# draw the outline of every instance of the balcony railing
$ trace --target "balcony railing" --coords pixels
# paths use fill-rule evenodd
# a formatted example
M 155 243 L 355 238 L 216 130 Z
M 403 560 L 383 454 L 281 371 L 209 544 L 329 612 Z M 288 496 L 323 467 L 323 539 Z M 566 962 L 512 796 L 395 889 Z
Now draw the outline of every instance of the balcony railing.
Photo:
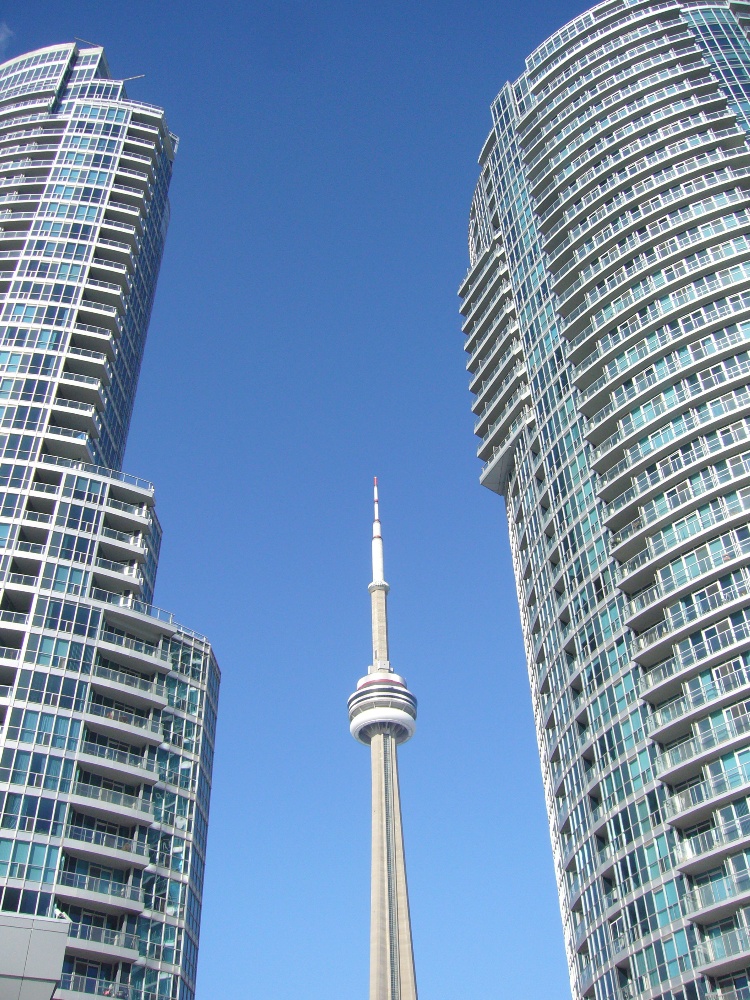
M 750 892 L 750 875 L 743 876 L 727 876 L 692 888 L 684 896 L 682 902 L 683 910 L 686 915 Z
M 709 638 L 677 651 L 674 656 L 656 666 L 640 678 L 640 690 L 644 692 L 673 675 L 729 647 L 750 637 L 750 626 L 743 623 L 735 625 L 730 620 L 718 623 L 714 634 Z
M 161 696 L 165 695 L 165 685 L 156 680 L 149 680 L 96 664 L 93 668 L 92 675 L 117 683 Z M 114 641 L 109 633 L 103 632 L 99 638 L 108 641 Z M 159 655 L 158 651 L 151 655 Z M 131 640 L 134 644 L 138 640 Z M 127 638 L 117 636 L 116 638 Z
M 750 952 L 750 935 L 745 928 L 737 928 L 732 930 L 721 933 L 714 937 L 706 938 L 695 947 L 695 959 L 697 965 L 709 965 L 718 963 L 724 960 Z
M 104 927 L 80 923 L 71 923 L 68 932 L 68 937 L 102 944 L 107 946 L 132 950 L 138 950 L 139 939 L 136 934 L 114 930 Z
M 114 998 L 114 1000 L 165 1000 L 154 990 L 143 989 L 104 979 L 64 973 L 61 978 L 58 990 L 103 997 Z
M 132 767 L 151 772 L 155 772 L 155 762 L 141 755 L 90 742 L 84 742 L 79 749 L 83 753 L 112 761 Z
M 151 802 L 126 793 L 81 782 L 77 782 L 71 789 L 71 794 L 77 795 L 106 802 L 148 814 L 153 814 L 153 806 Z
M 160 721 L 110 706 L 94 702 L 89 702 L 84 710 L 88 714 L 111 720 L 155 733 L 161 733 L 161 725 Z
M 707 732 L 683 742 L 659 755 L 655 762 L 655 768 L 658 773 L 685 762 L 729 740 L 743 735 L 750 731 L 750 715 L 727 721 Z
M 142 856 L 146 856 L 146 845 L 134 840 L 117 835 L 106 833 L 100 830 L 77 826 L 70 826 L 65 830 L 64 837 L 74 840 Z
M 142 897 L 140 889 L 126 884 L 110 880 L 67 871 L 58 872 L 56 880 L 57 884 L 81 890 L 85 890 L 123 899 L 138 900 Z
M 734 768 L 720 775 L 712 776 L 681 791 L 673 793 L 670 797 L 666 799 L 663 806 L 665 814 L 672 816 L 698 805 L 708 802 L 750 782 L 750 771 L 743 768 Z
M 675 846 L 675 853 L 679 862 L 685 862 L 701 856 L 719 848 L 733 844 L 740 840 L 750 836 L 750 814 L 739 818 L 734 822 L 709 829 L 692 837 L 686 838 Z

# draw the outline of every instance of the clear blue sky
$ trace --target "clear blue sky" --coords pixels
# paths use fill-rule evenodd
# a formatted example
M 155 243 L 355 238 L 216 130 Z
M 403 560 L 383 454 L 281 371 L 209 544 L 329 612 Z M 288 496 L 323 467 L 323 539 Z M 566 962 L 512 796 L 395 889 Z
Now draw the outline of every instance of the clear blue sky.
M 4 57 L 78 36 L 105 46 L 115 76 L 146 75 L 129 86 L 130 96 L 163 106 L 181 141 L 171 192 L 172 220 L 124 467 L 154 481 L 165 534 L 155 601 L 213 639 L 223 674 L 197 1000 L 354 1000 L 367 992 L 369 893 L 369 759 L 348 734 L 345 700 L 369 661 L 369 524 L 371 475 L 380 477 L 394 664 L 420 699 L 420 729 L 400 758 L 418 981 L 423 1000 L 547 1000 L 568 995 L 567 975 L 502 500 L 480 487 L 455 291 L 467 268 L 466 226 L 478 155 L 490 125 L 489 104 L 505 80 L 519 74 L 526 53 L 584 7 L 582 3 L 523 0 L 358 3 L 344 0 L 193 3 L 175 0 L 3 0 L 0 16 L 10 30 Z

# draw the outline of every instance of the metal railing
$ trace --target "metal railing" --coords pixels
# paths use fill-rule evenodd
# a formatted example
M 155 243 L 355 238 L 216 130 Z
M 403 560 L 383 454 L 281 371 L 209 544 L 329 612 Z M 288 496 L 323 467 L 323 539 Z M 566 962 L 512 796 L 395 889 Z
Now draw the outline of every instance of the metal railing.
M 71 790 L 71 794 L 77 795 L 106 802 L 148 814 L 153 814 L 153 806 L 151 802 L 129 794 L 115 790 L 80 782 L 76 782 Z
M 92 844 L 142 856 L 146 856 L 146 845 L 134 840 L 99 830 L 76 826 L 69 826 L 64 833 L 64 837 L 78 841 Z
M 58 885 L 89 891 L 124 899 L 137 900 L 141 898 L 141 890 L 127 884 L 68 871 L 62 871 L 57 874 L 56 881 Z
M 80 923 L 71 923 L 68 932 L 68 937 L 102 944 L 108 946 L 137 951 L 139 942 L 137 935 L 123 931 L 119 931 L 104 927 Z

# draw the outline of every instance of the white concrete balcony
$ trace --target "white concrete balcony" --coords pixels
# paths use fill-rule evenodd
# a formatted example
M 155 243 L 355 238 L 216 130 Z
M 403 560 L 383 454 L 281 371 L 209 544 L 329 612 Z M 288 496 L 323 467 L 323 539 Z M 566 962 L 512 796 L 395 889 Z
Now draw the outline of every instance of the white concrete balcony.
M 746 539 L 735 531 L 731 531 L 711 540 L 713 544 L 721 541 L 723 548 L 717 551 L 705 544 L 687 553 L 691 560 L 688 567 L 687 560 L 675 564 L 671 574 L 631 599 L 625 613 L 625 620 L 634 629 L 642 628 L 656 617 L 656 610 L 668 600 L 678 598 L 698 585 L 704 585 L 720 574 L 727 574 L 744 566 L 750 554 L 750 538 Z
M 706 685 L 699 690 L 688 692 L 654 712 L 646 721 L 645 727 L 648 734 L 663 741 L 668 741 L 679 729 L 683 729 L 707 706 L 711 706 L 713 710 L 733 700 L 738 693 L 750 688 L 750 673 L 739 662 L 737 672 L 725 676 L 718 680 Z
M 110 998 L 117 1000 L 162 1000 L 156 991 L 144 990 L 113 981 L 64 973 L 55 993 L 55 1000 L 90 1000 L 91 996 Z
M 60 387 L 64 389 L 68 398 L 93 405 L 99 410 L 103 409 L 105 405 L 104 387 L 100 378 L 71 371 L 64 370 L 60 373 L 59 382 Z
M 87 771 L 100 774 L 113 780 L 128 781 L 137 784 L 155 784 L 158 779 L 155 762 L 143 754 L 136 754 L 91 742 L 85 741 L 80 744 L 78 759 Z
M 78 322 L 74 325 L 73 335 L 74 343 L 83 349 L 104 353 L 110 362 L 114 359 L 116 353 L 115 342 L 117 338 L 111 330 L 95 325 Z
M 714 976 L 741 969 L 750 964 L 750 935 L 746 929 L 738 928 L 733 930 L 724 932 L 714 937 L 704 939 L 694 948 L 694 955 L 696 967 L 707 972 Z
M 83 431 L 92 439 L 98 438 L 100 425 L 96 407 L 92 404 L 62 397 L 57 397 L 52 401 L 51 409 L 59 423 L 67 428 Z
M 148 743 L 156 745 L 164 740 L 160 720 L 90 701 L 85 707 L 87 722 L 91 728 L 115 739 L 124 738 L 137 745 Z
M 80 904 L 85 907 L 90 906 L 109 912 L 121 912 L 140 913 L 143 907 L 140 889 L 107 879 L 93 877 L 66 871 L 58 871 L 55 884 L 55 895 L 67 901 Z
M 69 346 L 65 356 L 65 369 L 73 374 L 84 375 L 99 380 L 102 385 L 109 385 L 111 381 L 111 371 L 109 365 L 108 355 L 103 351 L 84 348 L 77 346 Z
M 665 801 L 663 808 L 664 814 L 670 821 L 677 820 L 683 825 L 688 821 L 692 824 L 710 816 L 712 811 L 736 795 L 739 789 L 750 788 L 750 771 L 747 775 L 743 769 L 737 768 L 714 777 L 710 777 L 682 791 L 673 793 Z
M 686 838 L 676 844 L 674 852 L 677 867 L 682 871 L 691 874 L 713 868 L 729 853 L 734 853 L 750 839 L 750 816 L 743 816 L 735 822 L 712 827 L 702 833 Z
M 501 491 L 507 477 L 513 452 L 518 439 L 526 427 L 534 423 L 536 419 L 535 411 L 529 406 L 523 408 L 511 425 L 503 439 L 492 447 L 492 451 L 482 469 L 480 476 L 480 483 L 497 492 Z
M 93 463 L 93 450 L 90 444 L 89 436 L 84 430 L 75 430 L 67 427 L 48 425 L 44 432 L 45 438 L 45 445 L 52 454 L 77 461 L 88 463 Z
M 171 667 L 168 655 L 158 644 L 123 636 L 105 629 L 101 634 L 97 644 L 99 649 L 106 658 L 136 670 L 166 673 Z M 136 694 L 151 698 L 154 704 L 162 698 L 163 682 L 158 677 L 153 687 L 144 688 L 139 682 L 137 690 L 131 690 L 130 695 L 132 699 Z M 129 684 L 131 683 L 118 679 L 117 684 Z
M 750 627 L 744 624 L 736 625 L 729 620 L 724 620 L 710 638 L 701 641 L 684 649 L 678 650 L 667 660 L 659 664 L 642 676 L 640 683 L 640 694 L 659 701 L 668 694 L 665 689 L 679 687 L 683 679 L 698 672 L 698 669 L 707 669 L 722 661 L 728 652 L 735 653 L 745 650 L 750 644 Z
M 120 333 L 120 322 L 118 310 L 115 306 L 89 299 L 81 299 L 76 318 L 76 323 L 99 325 L 106 327 L 116 335 Z
M 81 923 L 71 923 L 68 934 L 67 952 L 78 956 L 101 960 L 118 961 L 134 961 L 138 959 L 139 944 L 137 935 L 122 931 Z
M 138 677 L 128 673 L 117 671 L 97 663 L 92 667 L 91 678 L 91 686 L 105 693 L 121 695 L 130 702 L 143 707 L 154 708 L 164 708 L 167 702 L 166 691 L 162 676 L 157 675 L 154 680 Z M 101 641 L 97 644 L 102 653 L 106 651 Z M 128 637 L 117 637 L 126 640 Z M 163 671 L 164 666 L 162 661 L 161 667 Z M 104 631 L 103 635 L 109 634 Z
M 683 780 L 689 775 L 696 772 L 696 765 L 705 763 L 747 742 L 747 737 L 750 732 L 750 716 L 740 716 L 717 725 L 709 731 L 695 736 L 659 754 L 654 763 L 654 771 L 662 779 L 673 783 Z
M 105 524 L 100 529 L 100 538 L 105 541 L 107 550 L 114 550 L 126 560 L 142 562 L 146 559 L 148 551 L 141 532 L 124 532 L 110 527 Z
M 69 793 L 69 800 L 78 810 L 131 825 L 144 822 L 145 817 L 153 817 L 153 807 L 151 802 L 126 793 L 78 781 L 72 787 Z
M 144 869 L 149 863 L 149 855 L 145 844 L 132 839 L 76 825 L 66 827 L 62 838 L 63 846 L 68 854 L 96 862 L 105 857 L 118 867 Z
M 689 633 L 695 631 L 695 625 L 706 626 L 734 611 L 743 607 L 750 592 L 750 573 L 744 567 L 741 579 L 730 585 L 722 585 L 722 581 L 715 581 L 700 591 L 690 594 L 691 604 L 678 603 L 666 609 L 664 619 L 651 628 L 635 637 L 634 658 L 644 666 L 648 666 L 658 661 Z
M 105 587 L 112 591 L 123 593 L 133 593 L 137 596 L 141 595 L 144 579 L 135 563 L 128 564 L 107 559 L 98 555 L 93 562 L 92 571 L 96 585 Z

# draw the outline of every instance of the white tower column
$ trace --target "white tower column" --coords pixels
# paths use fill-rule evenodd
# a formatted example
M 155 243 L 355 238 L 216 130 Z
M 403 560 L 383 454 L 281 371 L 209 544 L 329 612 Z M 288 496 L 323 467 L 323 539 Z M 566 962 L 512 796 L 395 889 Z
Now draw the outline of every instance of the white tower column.
M 387 621 L 387 600 L 388 586 L 383 577 L 383 549 L 379 518 L 377 480 L 375 484 L 375 514 L 373 526 L 373 578 L 370 587 L 372 614 L 373 663 L 349 700 L 350 730 L 359 741 L 370 745 L 372 772 L 372 855 L 371 880 L 370 1000 L 417 1000 L 417 996 L 403 839 L 396 746 L 413 736 L 416 717 L 416 700 L 406 687 L 404 679 L 392 671 L 389 660 Z

